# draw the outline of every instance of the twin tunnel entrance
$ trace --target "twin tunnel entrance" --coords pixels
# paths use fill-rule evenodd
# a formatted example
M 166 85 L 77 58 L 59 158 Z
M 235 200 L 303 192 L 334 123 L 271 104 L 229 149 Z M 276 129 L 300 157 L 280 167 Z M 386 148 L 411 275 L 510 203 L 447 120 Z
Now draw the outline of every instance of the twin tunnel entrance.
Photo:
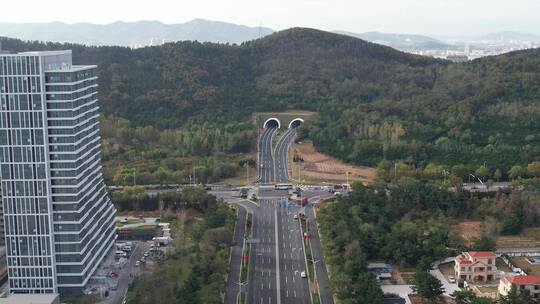
M 272 117 L 267 119 L 266 119 L 263 124 L 263 128 L 280 128 L 282 127 L 281 122 L 278 118 Z M 295 128 L 299 126 L 300 124 L 304 122 L 304 118 L 295 118 L 290 121 L 288 125 L 288 129 Z

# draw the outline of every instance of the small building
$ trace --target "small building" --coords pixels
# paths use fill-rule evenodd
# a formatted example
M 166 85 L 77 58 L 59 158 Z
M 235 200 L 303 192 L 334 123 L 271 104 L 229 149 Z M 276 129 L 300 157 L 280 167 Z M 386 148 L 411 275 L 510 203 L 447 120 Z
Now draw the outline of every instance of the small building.
M 30 304 L 60 304 L 59 294 L 52 293 L 50 294 L 10 294 L 5 298 L 0 298 L 0 304 L 23 304 L 21 303 Z
M 156 245 L 163 246 L 167 246 L 171 240 L 171 238 L 169 237 L 154 237 L 152 239 Z
M 368 263 L 367 267 L 369 272 L 373 273 L 379 281 L 390 281 L 393 279 L 392 274 L 392 265 L 384 263 Z
M 511 291 L 512 285 L 516 287 L 518 291 L 527 289 L 530 293 L 532 297 L 537 303 L 540 298 L 540 277 L 533 275 L 519 275 L 517 276 L 504 277 L 499 281 L 498 291 L 500 295 L 505 296 Z
M 488 251 L 471 251 L 469 252 L 464 252 L 455 258 L 455 277 L 460 281 L 466 281 L 469 283 L 486 283 L 495 279 L 495 276 L 497 272 L 496 261 L 496 257 L 495 253 Z

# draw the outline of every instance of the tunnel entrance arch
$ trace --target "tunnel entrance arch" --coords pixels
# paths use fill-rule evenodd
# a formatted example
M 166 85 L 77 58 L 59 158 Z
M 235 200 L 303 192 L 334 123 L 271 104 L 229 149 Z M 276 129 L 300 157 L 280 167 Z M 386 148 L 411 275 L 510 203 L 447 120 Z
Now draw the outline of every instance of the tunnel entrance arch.
M 252 119 L 255 126 L 259 129 L 265 129 L 269 127 L 280 128 L 293 128 L 298 126 L 298 125 L 309 121 L 310 117 L 316 113 L 312 112 L 294 111 L 288 112 L 259 112 L 253 113 Z
M 263 128 L 279 128 L 281 127 L 281 123 L 279 119 L 274 117 L 270 117 L 272 118 L 268 118 L 263 124 Z
M 298 126 L 304 122 L 304 119 L 300 118 L 296 118 L 292 120 L 290 121 L 292 122 L 290 122 L 288 127 L 289 129 L 298 127 Z

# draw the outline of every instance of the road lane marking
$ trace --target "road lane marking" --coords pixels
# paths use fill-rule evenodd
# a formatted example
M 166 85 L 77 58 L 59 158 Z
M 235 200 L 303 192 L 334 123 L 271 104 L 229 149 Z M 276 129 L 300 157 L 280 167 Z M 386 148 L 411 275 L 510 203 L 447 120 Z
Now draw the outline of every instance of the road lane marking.
M 277 300 L 277 304 L 281 304 L 280 289 L 280 277 L 279 260 L 279 256 L 278 235 L 278 226 L 277 207 L 274 211 L 275 213 L 274 215 L 275 225 L 274 229 L 275 233 L 275 240 L 276 260 L 276 282 Z

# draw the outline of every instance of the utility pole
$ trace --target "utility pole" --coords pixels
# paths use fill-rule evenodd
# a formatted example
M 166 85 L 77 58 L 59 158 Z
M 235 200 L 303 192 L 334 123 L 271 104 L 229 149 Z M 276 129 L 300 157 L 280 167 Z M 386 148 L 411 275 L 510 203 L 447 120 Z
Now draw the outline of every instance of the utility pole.
M 249 165 L 248 161 L 245 162 L 246 170 L 246 186 L 250 185 L 249 184 Z
M 315 283 L 317 287 L 317 291 L 319 290 L 318 279 L 317 280 L 316 270 L 316 266 L 319 261 L 320 263 L 320 260 L 316 260 L 313 258 L 312 258 L 309 260 L 313 263 L 314 269 L 314 273 Z M 320 294 L 318 294 L 318 295 L 320 299 Z
M 446 170 L 444 169 L 443 168 L 444 182 L 446 184 L 447 175 L 450 173 Z
M 298 162 L 298 181 L 301 182 L 301 169 L 300 162 Z

